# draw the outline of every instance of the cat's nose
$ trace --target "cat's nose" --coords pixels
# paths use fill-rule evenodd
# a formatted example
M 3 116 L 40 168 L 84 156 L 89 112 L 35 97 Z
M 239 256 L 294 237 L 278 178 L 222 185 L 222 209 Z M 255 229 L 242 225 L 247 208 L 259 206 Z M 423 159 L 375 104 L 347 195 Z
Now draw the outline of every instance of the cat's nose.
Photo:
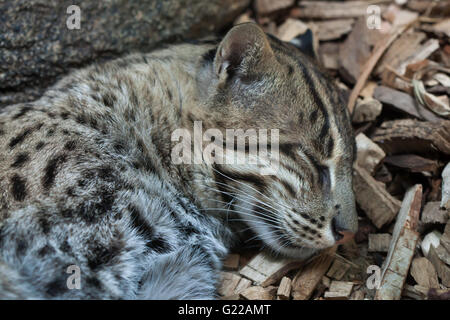
M 350 231 L 340 227 L 337 221 L 336 217 L 332 219 L 332 232 L 337 244 L 342 244 L 347 242 L 353 238 L 355 234 L 354 233 Z

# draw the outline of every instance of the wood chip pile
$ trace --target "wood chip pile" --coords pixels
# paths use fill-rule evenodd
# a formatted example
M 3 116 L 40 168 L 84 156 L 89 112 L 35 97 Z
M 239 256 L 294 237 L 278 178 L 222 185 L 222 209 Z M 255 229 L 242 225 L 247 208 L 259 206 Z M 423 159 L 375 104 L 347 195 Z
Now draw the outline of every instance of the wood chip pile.
M 450 75 L 450 2 L 426 0 L 366 1 L 323 1 L 255 0 L 250 8 L 236 20 L 236 24 L 254 20 L 268 32 L 287 42 L 310 29 L 315 36 L 315 50 L 318 60 L 329 72 L 346 95 L 356 135 L 357 160 L 354 166 L 354 186 L 359 217 L 359 230 L 353 242 L 327 251 L 308 263 L 271 257 L 267 253 L 244 250 L 229 255 L 226 261 L 219 293 L 225 299 L 277 299 L 281 300 L 328 299 L 450 299 Z

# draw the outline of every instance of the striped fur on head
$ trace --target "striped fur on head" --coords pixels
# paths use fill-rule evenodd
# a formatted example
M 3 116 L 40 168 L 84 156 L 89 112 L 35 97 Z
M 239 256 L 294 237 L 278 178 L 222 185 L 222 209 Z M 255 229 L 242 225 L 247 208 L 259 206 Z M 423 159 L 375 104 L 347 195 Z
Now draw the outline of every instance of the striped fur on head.
M 357 219 L 352 188 L 352 166 L 355 151 L 354 138 L 347 110 L 338 89 L 317 64 L 292 45 L 267 35 L 255 24 L 243 24 L 233 28 L 219 45 L 204 56 L 199 79 L 201 95 L 206 102 L 209 120 L 212 125 L 220 128 L 263 129 L 280 129 L 280 167 L 277 175 L 263 176 L 258 173 L 257 167 L 223 165 L 213 168 L 216 183 L 214 187 L 222 193 L 222 200 L 228 203 L 229 212 L 238 212 L 264 242 L 276 251 L 295 256 L 307 256 L 314 250 L 333 246 L 340 237 L 336 230 L 357 231 Z

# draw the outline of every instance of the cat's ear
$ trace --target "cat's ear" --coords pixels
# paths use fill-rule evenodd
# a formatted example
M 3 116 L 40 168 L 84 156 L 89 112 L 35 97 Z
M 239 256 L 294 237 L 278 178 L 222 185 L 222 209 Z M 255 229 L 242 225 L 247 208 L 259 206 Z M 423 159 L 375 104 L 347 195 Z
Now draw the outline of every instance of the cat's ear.
M 214 60 L 214 71 L 220 79 L 225 80 L 229 77 L 231 73 L 243 76 L 250 73 L 255 68 L 261 64 L 274 58 L 274 55 L 264 31 L 254 23 L 245 23 L 233 27 L 226 35 L 220 44 Z
M 314 45 L 314 38 L 313 33 L 310 29 L 306 29 L 308 30 L 304 33 L 298 36 L 290 41 L 289 42 L 302 52 L 310 57 L 315 59 L 317 58 L 316 51 Z

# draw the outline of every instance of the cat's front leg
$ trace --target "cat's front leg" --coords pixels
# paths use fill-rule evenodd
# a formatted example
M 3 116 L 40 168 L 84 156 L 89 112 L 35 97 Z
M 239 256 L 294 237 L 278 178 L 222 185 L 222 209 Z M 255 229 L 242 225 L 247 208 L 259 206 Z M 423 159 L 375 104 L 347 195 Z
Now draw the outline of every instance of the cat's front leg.
M 195 244 L 193 245 L 187 244 L 177 250 L 166 254 L 162 254 L 150 262 L 148 270 L 142 278 L 140 282 L 141 286 L 137 296 L 138 299 L 178 300 L 187 299 L 213 299 L 217 298 L 216 288 L 218 284 L 220 269 L 220 260 L 211 252 L 200 245 Z

